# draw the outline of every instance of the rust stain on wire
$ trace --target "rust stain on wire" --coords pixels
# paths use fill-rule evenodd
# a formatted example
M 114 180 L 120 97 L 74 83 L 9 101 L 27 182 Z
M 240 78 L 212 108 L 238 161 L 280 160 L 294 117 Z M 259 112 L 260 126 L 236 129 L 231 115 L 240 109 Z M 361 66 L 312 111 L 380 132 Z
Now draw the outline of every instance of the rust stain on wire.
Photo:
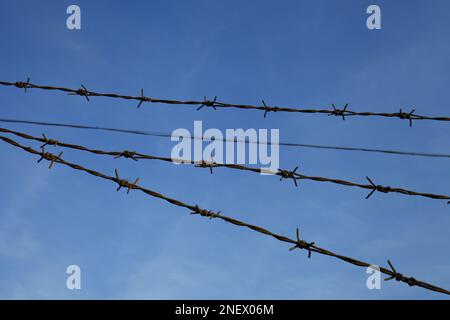
M 0 139 L 6 143 L 47 160 L 64 165 L 76 170 L 85 172 L 93 176 L 107 180 L 119 184 L 119 187 L 125 187 L 129 189 L 138 190 L 150 196 L 161 199 L 173 205 L 187 209 L 193 214 L 212 219 L 220 219 L 236 226 L 247 228 L 258 233 L 272 237 L 281 242 L 288 243 L 295 246 L 289 250 L 300 249 L 307 250 L 310 258 L 312 252 L 336 258 L 340 260 L 359 267 L 369 267 L 373 265 L 362 261 L 327 250 L 318 246 L 313 242 L 309 242 L 300 239 L 298 228 L 296 240 L 286 236 L 274 233 L 264 228 L 254 225 L 223 215 L 219 212 L 214 211 L 201 208 L 197 205 L 191 205 L 176 199 L 171 198 L 150 189 L 139 186 L 136 180 L 133 184 L 126 180 L 120 179 L 117 170 L 115 177 L 69 162 L 55 155 L 50 155 L 43 150 L 40 152 L 30 147 L 23 146 L 15 141 L 6 137 L 0 136 Z M 381 267 L 379 271 L 388 276 L 387 280 L 394 279 L 399 282 L 403 282 L 411 286 L 416 286 L 439 293 L 450 295 L 450 291 L 435 285 L 430 284 L 412 277 L 405 276 L 395 270 L 390 261 L 387 261 L 391 269 Z
M 190 164 L 200 168 L 209 168 L 211 174 L 213 174 L 213 168 L 218 167 L 254 172 L 255 173 L 276 175 L 280 177 L 280 180 L 287 179 L 292 179 L 295 185 L 298 186 L 297 180 L 309 180 L 319 182 L 326 182 L 344 186 L 355 187 L 370 190 L 370 192 L 366 197 L 366 199 L 370 198 L 375 192 L 384 193 L 397 193 L 410 196 L 417 196 L 439 200 L 450 200 L 450 196 L 430 193 L 418 192 L 406 189 L 380 185 L 375 184 L 371 178 L 365 177 L 370 184 L 361 184 L 339 179 L 316 176 L 310 176 L 298 173 L 298 166 L 292 171 L 280 169 L 277 171 L 272 171 L 265 169 L 251 167 L 242 165 L 234 164 L 217 163 L 213 161 L 208 161 L 204 160 L 198 161 L 193 161 L 145 154 L 133 151 L 110 151 L 91 149 L 80 145 L 64 143 L 60 141 L 52 139 L 48 139 L 45 135 L 38 137 L 0 127 L 0 132 L 13 134 L 22 138 L 37 141 L 43 143 L 43 146 L 50 145 L 69 148 L 101 155 L 109 155 L 116 159 L 121 157 L 131 159 L 135 161 L 143 159 L 164 161 L 173 163 Z
M 408 113 L 401 110 L 397 113 L 367 112 L 361 112 L 353 111 L 348 109 L 348 102 L 343 109 L 337 109 L 335 103 L 331 105 L 332 109 L 295 108 L 274 106 L 267 105 L 263 100 L 261 105 L 238 104 L 221 102 L 217 101 L 217 96 L 212 100 L 208 100 L 205 96 L 203 101 L 190 100 L 158 99 L 145 96 L 142 88 L 141 95 L 137 96 L 119 94 L 115 93 L 104 93 L 87 90 L 85 86 L 81 85 L 81 88 L 76 89 L 64 87 L 56 86 L 41 85 L 30 83 L 28 78 L 27 82 L 20 81 L 14 82 L 0 81 L 0 85 L 17 87 L 25 90 L 30 89 L 38 89 L 54 91 L 61 91 L 71 95 L 77 95 L 85 97 L 89 102 L 89 97 L 105 97 L 129 100 L 134 100 L 139 101 L 138 108 L 141 106 L 142 102 L 157 103 L 172 105 L 185 105 L 198 106 L 197 111 L 204 107 L 216 109 L 219 108 L 233 108 L 251 110 L 260 110 L 264 112 L 264 118 L 270 112 L 286 112 L 295 113 L 318 114 L 324 114 L 338 116 L 345 120 L 345 117 L 352 116 L 362 116 L 364 117 L 371 116 L 391 118 L 397 118 L 408 121 L 411 127 L 413 120 L 423 120 L 446 121 L 450 121 L 450 117 L 440 116 L 435 117 L 431 116 L 418 115 L 414 113 L 415 109 Z

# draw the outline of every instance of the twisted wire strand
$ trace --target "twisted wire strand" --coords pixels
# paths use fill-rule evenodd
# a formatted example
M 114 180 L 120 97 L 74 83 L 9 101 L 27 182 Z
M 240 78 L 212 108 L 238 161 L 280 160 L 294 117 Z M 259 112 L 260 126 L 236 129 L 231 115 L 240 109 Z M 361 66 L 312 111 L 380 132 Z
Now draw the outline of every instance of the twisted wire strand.
M 10 145 L 18 148 L 30 153 L 41 157 L 39 161 L 45 159 L 54 163 L 58 163 L 69 167 L 76 170 L 85 172 L 93 176 L 107 180 L 119 184 L 118 190 L 123 187 L 128 189 L 128 193 L 131 190 L 139 190 L 148 195 L 165 201 L 173 205 L 188 209 L 193 214 L 212 219 L 220 219 L 233 225 L 246 228 L 261 234 L 269 236 L 281 242 L 288 243 L 294 245 L 290 250 L 297 249 L 307 250 L 310 256 L 311 252 L 336 258 L 340 260 L 359 267 L 369 267 L 374 265 L 344 255 L 338 254 L 318 246 L 313 242 L 309 243 L 299 238 L 299 233 L 297 228 L 297 239 L 293 239 L 286 236 L 275 233 L 256 225 L 251 224 L 223 215 L 219 212 L 203 209 L 196 205 L 191 205 L 176 199 L 171 198 L 150 189 L 144 188 L 137 184 L 138 178 L 133 184 L 120 178 L 116 169 L 116 177 L 106 175 L 106 174 L 63 160 L 60 153 L 58 156 L 44 151 L 39 152 L 32 148 L 24 146 L 13 140 L 0 135 L 0 140 Z M 391 270 L 380 266 L 380 272 L 389 276 L 386 280 L 390 280 L 394 279 L 399 282 L 403 282 L 411 286 L 417 286 L 432 291 L 448 295 L 450 295 L 450 291 L 435 285 L 410 277 L 405 276 L 395 270 L 390 261 L 388 260 Z
M 102 93 L 89 90 L 82 85 L 79 89 L 70 88 L 58 86 L 41 85 L 30 83 L 29 77 L 27 82 L 18 81 L 14 82 L 0 81 L 0 85 L 4 86 L 21 88 L 22 89 L 38 89 L 52 91 L 59 91 L 67 93 L 71 95 L 77 95 L 85 97 L 89 102 L 89 97 L 106 97 L 120 99 L 139 101 L 138 108 L 145 102 L 173 105 L 179 105 L 198 106 L 197 111 L 204 107 L 216 109 L 217 108 L 233 108 L 249 110 L 257 110 L 264 111 L 264 118 L 268 112 L 283 112 L 313 114 L 325 114 L 331 116 L 338 116 L 345 120 L 345 117 L 352 116 L 357 116 L 366 117 L 371 116 L 391 118 L 397 118 L 408 121 L 411 127 L 413 120 L 423 120 L 446 121 L 450 121 L 450 117 L 442 116 L 428 116 L 415 114 L 415 109 L 410 112 L 405 112 L 401 110 L 396 113 L 374 112 L 369 111 L 363 112 L 354 111 L 347 109 L 348 103 L 343 109 L 339 109 L 333 104 L 331 109 L 296 108 L 273 106 L 268 105 L 263 101 L 261 106 L 246 104 L 242 104 L 226 103 L 217 101 L 217 96 L 213 100 L 209 100 L 205 97 L 203 101 L 193 100 L 162 99 L 145 96 L 141 88 L 141 95 L 137 96 L 112 93 Z
M 281 177 L 281 179 L 292 179 L 297 186 L 297 180 L 309 180 L 319 182 L 326 182 L 351 187 L 356 187 L 372 191 L 367 198 L 377 191 L 381 193 L 397 193 L 410 196 L 417 196 L 439 200 L 450 200 L 450 196 L 430 193 L 418 192 L 401 188 L 377 185 L 368 177 L 369 184 L 361 184 L 339 179 L 316 176 L 310 176 L 287 170 L 281 169 L 277 171 L 273 171 L 261 168 L 257 168 L 236 164 L 217 163 L 213 161 L 208 161 L 204 160 L 196 161 L 172 158 L 145 154 L 133 151 L 126 150 L 122 151 L 108 151 L 96 149 L 92 149 L 84 146 L 73 144 L 65 143 L 58 140 L 48 139 L 45 135 L 38 137 L 0 127 L 0 132 L 11 134 L 18 136 L 25 139 L 38 141 L 44 144 L 41 146 L 52 145 L 79 150 L 99 155 L 108 155 L 116 158 L 125 157 L 136 161 L 141 159 L 150 160 L 157 160 L 167 162 L 193 165 L 200 168 L 209 168 L 212 174 L 212 168 L 226 168 L 247 171 L 261 174 L 276 175 Z

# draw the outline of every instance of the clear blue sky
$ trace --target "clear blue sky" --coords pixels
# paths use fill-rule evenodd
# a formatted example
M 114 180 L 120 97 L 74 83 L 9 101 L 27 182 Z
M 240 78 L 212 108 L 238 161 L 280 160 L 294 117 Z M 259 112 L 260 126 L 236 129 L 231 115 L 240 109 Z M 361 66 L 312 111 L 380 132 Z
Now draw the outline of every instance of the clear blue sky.
M 92 90 L 137 94 L 142 86 L 150 97 L 200 99 L 204 96 L 219 96 L 222 101 L 258 104 L 262 98 L 271 104 L 301 107 L 350 103 L 352 110 L 397 112 L 399 108 L 416 108 L 418 114 L 449 115 L 450 46 L 449 42 L 448 1 L 225 1 L 76 1 L 82 11 L 82 31 L 68 31 L 65 24 L 68 1 L 4 1 L 0 3 L 2 44 L 0 52 L 0 79 L 7 81 L 25 80 L 29 75 L 34 83 L 78 87 L 82 83 Z M 317 254 L 308 260 L 304 251 L 288 252 L 289 246 L 253 232 L 188 214 L 188 212 L 137 192 L 115 192 L 115 185 L 58 165 L 49 171 L 44 163 L 36 164 L 37 158 L 4 144 L 0 145 L 1 172 L 0 197 L 0 298 L 183 298 L 340 299 L 443 298 L 420 288 L 389 282 L 376 292 L 366 289 L 366 270 Z M 299 188 L 277 178 L 219 169 L 212 175 L 206 170 L 149 161 L 131 162 L 64 150 L 65 159 L 111 174 L 116 166 L 126 178 L 140 177 L 143 185 L 187 202 L 200 205 L 293 237 L 298 226 L 304 238 L 328 249 L 383 266 L 388 258 L 403 273 L 450 289 L 450 257 L 448 253 L 450 213 L 444 202 L 392 194 L 375 194 L 367 201 L 363 190 L 304 181 Z M 33 90 L 26 94 L 16 88 L 0 88 L 1 117 L 107 126 L 169 132 L 177 128 L 192 128 L 194 120 L 203 120 L 204 128 L 279 128 L 281 141 L 358 146 L 449 153 L 449 123 L 415 122 L 413 127 L 398 119 L 350 118 L 346 121 L 319 115 L 271 114 L 264 120 L 261 112 L 233 110 L 200 110 L 151 104 L 136 110 L 136 103 L 95 97 L 88 104 L 83 98 Z M 378 183 L 449 195 L 449 160 L 281 148 L 281 168 L 300 167 L 301 172 L 362 182 L 367 174 Z M 105 149 L 128 149 L 169 156 L 173 143 L 167 139 L 16 125 L 3 125 L 13 129 Z M 78 264 L 82 270 L 82 291 L 68 291 L 65 286 L 67 265 Z M 366 27 L 366 7 L 375 3 L 382 7 L 382 31 L 369 31 Z

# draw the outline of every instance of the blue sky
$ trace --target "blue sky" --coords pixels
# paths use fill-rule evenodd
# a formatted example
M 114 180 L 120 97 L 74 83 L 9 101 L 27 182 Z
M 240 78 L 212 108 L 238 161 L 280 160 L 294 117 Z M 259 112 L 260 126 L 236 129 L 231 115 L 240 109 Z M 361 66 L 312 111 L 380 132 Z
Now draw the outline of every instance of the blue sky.
M 72 32 L 65 28 L 67 1 L 0 2 L 2 44 L 0 68 L 2 81 L 19 81 L 31 77 L 33 83 L 79 87 L 82 82 L 90 90 L 138 94 L 141 87 L 152 97 L 190 99 L 217 96 L 223 101 L 259 104 L 262 98 L 270 104 L 300 107 L 350 103 L 351 110 L 397 112 L 399 108 L 416 109 L 418 114 L 449 115 L 450 50 L 448 16 L 450 5 L 447 1 L 230 1 L 77 1 L 82 13 L 82 30 Z M 1 172 L 0 199 L 0 298 L 115 299 L 119 298 L 158 299 L 348 299 L 439 299 L 443 296 L 389 281 L 379 290 L 367 290 L 365 270 L 318 254 L 307 260 L 305 252 L 288 252 L 289 246 L 255 233 L 218 222 L 191 216 L 184 210 L 134 192 L 115 192 L 114 185 L 58 165 L 49 170 L 34 157 L 6 145 L 0 145 Z M 210 171 L 149 161 L 131 162 L 64 150 L 65 159 L 111 174 L 117 167 L 125 178 L 141 177 L 142 185 L 187 202 L 200 205 L 292 237 L 299 226 L 304 238 L 328 249 L 383 266 L 389 258 L 401 273 L 444 287 L 450 288 L 449 207 L 443 202 L 391 194 L 374 194 L 369 201 L 361 190 L 305 181 L 296 189 L 290 181 L 227 170 Z M 0 88 L 1 117 L 118 127 L 168 132 L 178 128 L 193 129 L 193 120 L 202 120 L 204 128 L 278 128 L 283 141 L 448 153 L 450 128 L 447 123 L 416 121 L 413 127 L 398 119 L 350 118 L 346 121 L 319 115 L 270 114 L 265 120 L 260 112 L 233 110 L 200 110 L 151 104 L 137 110 L 135 102 L 93 97 L 89 103 L 83 98 L 33 90 L 26 94 L 15 88 Z M 300 149 L 280 148 L 280 167 L 289 169 L 299 165 L 301 172 L 362 182 L 367 174 L 378 183 L 449 195 L 450 174 L 448 160 Z M 169 156 L 173 143 L 166 139 L 64 129 L 1 124 L 12 129 L 104 149 L 128 149 Z M 382 31 L 369 31 L 366 27 L 366 7 L 375 3 L 382 8 Z M 67 291 L 65 269 L 75 263 L 82 269 L 82 290 Z

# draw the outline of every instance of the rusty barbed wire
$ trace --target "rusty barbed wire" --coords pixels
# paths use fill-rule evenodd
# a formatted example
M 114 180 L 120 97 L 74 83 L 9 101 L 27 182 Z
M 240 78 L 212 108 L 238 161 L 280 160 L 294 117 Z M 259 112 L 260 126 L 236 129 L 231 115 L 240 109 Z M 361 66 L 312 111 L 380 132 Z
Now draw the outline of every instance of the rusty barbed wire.
M 93 176 L 114 182 L 118 184 L 119 188 L 124 187 L 130 190 L 138 190 L 148 195 L 165 201 L 173 205 L 184 208 L 189 210 L 191 214 L 198 215 L 212 219 L 220 219 L 236 226 L 247 228 L 258 233 L 272 237 L 281 242 L 288 243 L 295 246 L 290 248 L 290 251 L 297 249 L 302 249 L 308 251 L 308 257 L 311 257 L 311 252 L 336 258 L 340 260 L 359 267 L 371 267 L 375 265 L 333 252 L 318 246 L 314 242 L 310 242 L 300 239 L 299 229 L 297 227 L 296 239 L 292 239 L 286 236 L 274 233 L 264 228 L 235 219 L 221 214 L 220 212 L 204 209 L 197 205 L 191 205 L 176 199 L 171 198 L 150 189 L 137 185 L 138 180 L 132 183 L 119 177 L 117 169 L 115 172 L 115 177 L 69 162 L 55 155 L 50 155 L 43 150 L 40 152 L 30 147 L 24 146 L 13 140 L 3 136 L 0 136 L 1 141 L 47 160 L 62 164 L 76 170 L 85 172 Z M 389 280 L 394 279 L 399 282 L 403 282 L 411 286 L 417 286 L 432 291 L 445 294 L 450 296 L 450 291 L 435 285 L 430 284 L 412 277 L 408 277 L 396 271 L 388 259 L 391 270 L 386 268 L 380 267 L 380 272 L 389 276 L 384 280 Z
M 332 109 L 294 108 L 289 107 L 269 106 L 264 101 L 262 106 L 243 104 L 226 103 L 217 101 L 217 96 L 212 100 L 208 100 L 205 96 L 203 101 L 189 100 L 161 99 L 144 96 L 143 88 L 140 96 L 126 95 L 114 93 L 104 93 L 87 90 L 84 84 L 78 89 L 56 86 L 41 85 L 30 83 L 28 78 L 27 82 L 20 81 L 14 82 L 0 81 L 0 85 L 5 86 L 27 89 L 39 89 L 51 91 L 61 91 L 71 95 L 75 95 L 84 96 L 89 102 L 89 97 L 105 97 L 129 100 L 134 100 L 139 101 L 138 109 L 141 106 L 142 102 L 157 103 L 172 105 L 185 105 L 198 106 L 197 111 L 204 107 L 216 109 L 219 108 L 233 108 L 251 110 L 259 110 L 264 112 L 264 119 L 268 112 L 286 112 L 293 113 L 322 114 L 340 116 L 344 121 L 347 116 L 360 116 L 364 117 L 371 116 L 391 118 L 398 118 L 402 120 L 408 120 L 411 127 L 414 120 L 450 121 L 450 117 L 440 116 L 427 116 L 414 114 L 415 108 L 410 112 L 403 112 L 401 108 L 399 113 L 369 112 L 361 112 L 353 111 L 348 109 L 348 102 L 343 109 L 337 109 L 335 103 L 331 104 Z
M 47 168 L 51 169 L 53 166 L 56 160 L 60 159 L 63 153 L 64 152 L 61 152 L 57 155 L 55 155 L 51 153 L 45 152 L 45 148 L 43 147 L 41 147 L 42 152 L 41 153 L 41 158 L 36 162 L 39 163 L 44 159 L 50 162 L 49 167 Z
M 291 179 L 293 180 L 296 187 L 298 187 L 297 180 L 297 179 L 301 179 L 296 175 L 298 175 L 296 172 L 298 168 L 298 166 L 292 171 L 280 169 L 275 173 L 278 175 L 280 175 L 280 181 L 282 181 L 284 179 Z
M 384 193 L 397 193 L 410 196 L 417 196 L 439 200 L 450 201 L 450 196 L 437 194 L 418 192 L 406 189 L 387 186 L 377 185 L 368 176 L 366 178 L 370 184 L 361 184 L 339 179 L 316 176 L 310 176 L 298 173 L 297 174 L 298 166 L 293 171 L 281 169 L 277 171 L 273 171 L 261 168 L 257 168 L 236 164 L 217 163 L 213 161 L 202 160 L 196 161 L 150 155 L 128 150 L 120 151 L 108 151 L 88 148 L 80 145 L 64 143 L 60 141 L 52 139 L 48 139 L 45 135 L 38 137 L 0 127 L 0 132 L 12 134 L 25 139 L 37 141 L 43 143 L 43 146 L 51 145 L 56 146 L 74 149 L 100 155 L 108 155 L 116 158 L 128 158 L 137 161 L 142 159 L 151 160 L 158 160 L 166 162 L 184 164 L 189 164 L 199 168 L 209 168 L 211 174 L 213 174 L 213 168 L 226 168 L 253 172 L 261 174 L 275 175 L 280 177 L 280 180 L 287 179 L 292 179 L 295 185 L 298 186 L 297 180 L 309 180 L 319 182 L 326 182 L 345 186 L 362 188 L 371 191 L 366 197 L 368 200 L 375 192 Z

